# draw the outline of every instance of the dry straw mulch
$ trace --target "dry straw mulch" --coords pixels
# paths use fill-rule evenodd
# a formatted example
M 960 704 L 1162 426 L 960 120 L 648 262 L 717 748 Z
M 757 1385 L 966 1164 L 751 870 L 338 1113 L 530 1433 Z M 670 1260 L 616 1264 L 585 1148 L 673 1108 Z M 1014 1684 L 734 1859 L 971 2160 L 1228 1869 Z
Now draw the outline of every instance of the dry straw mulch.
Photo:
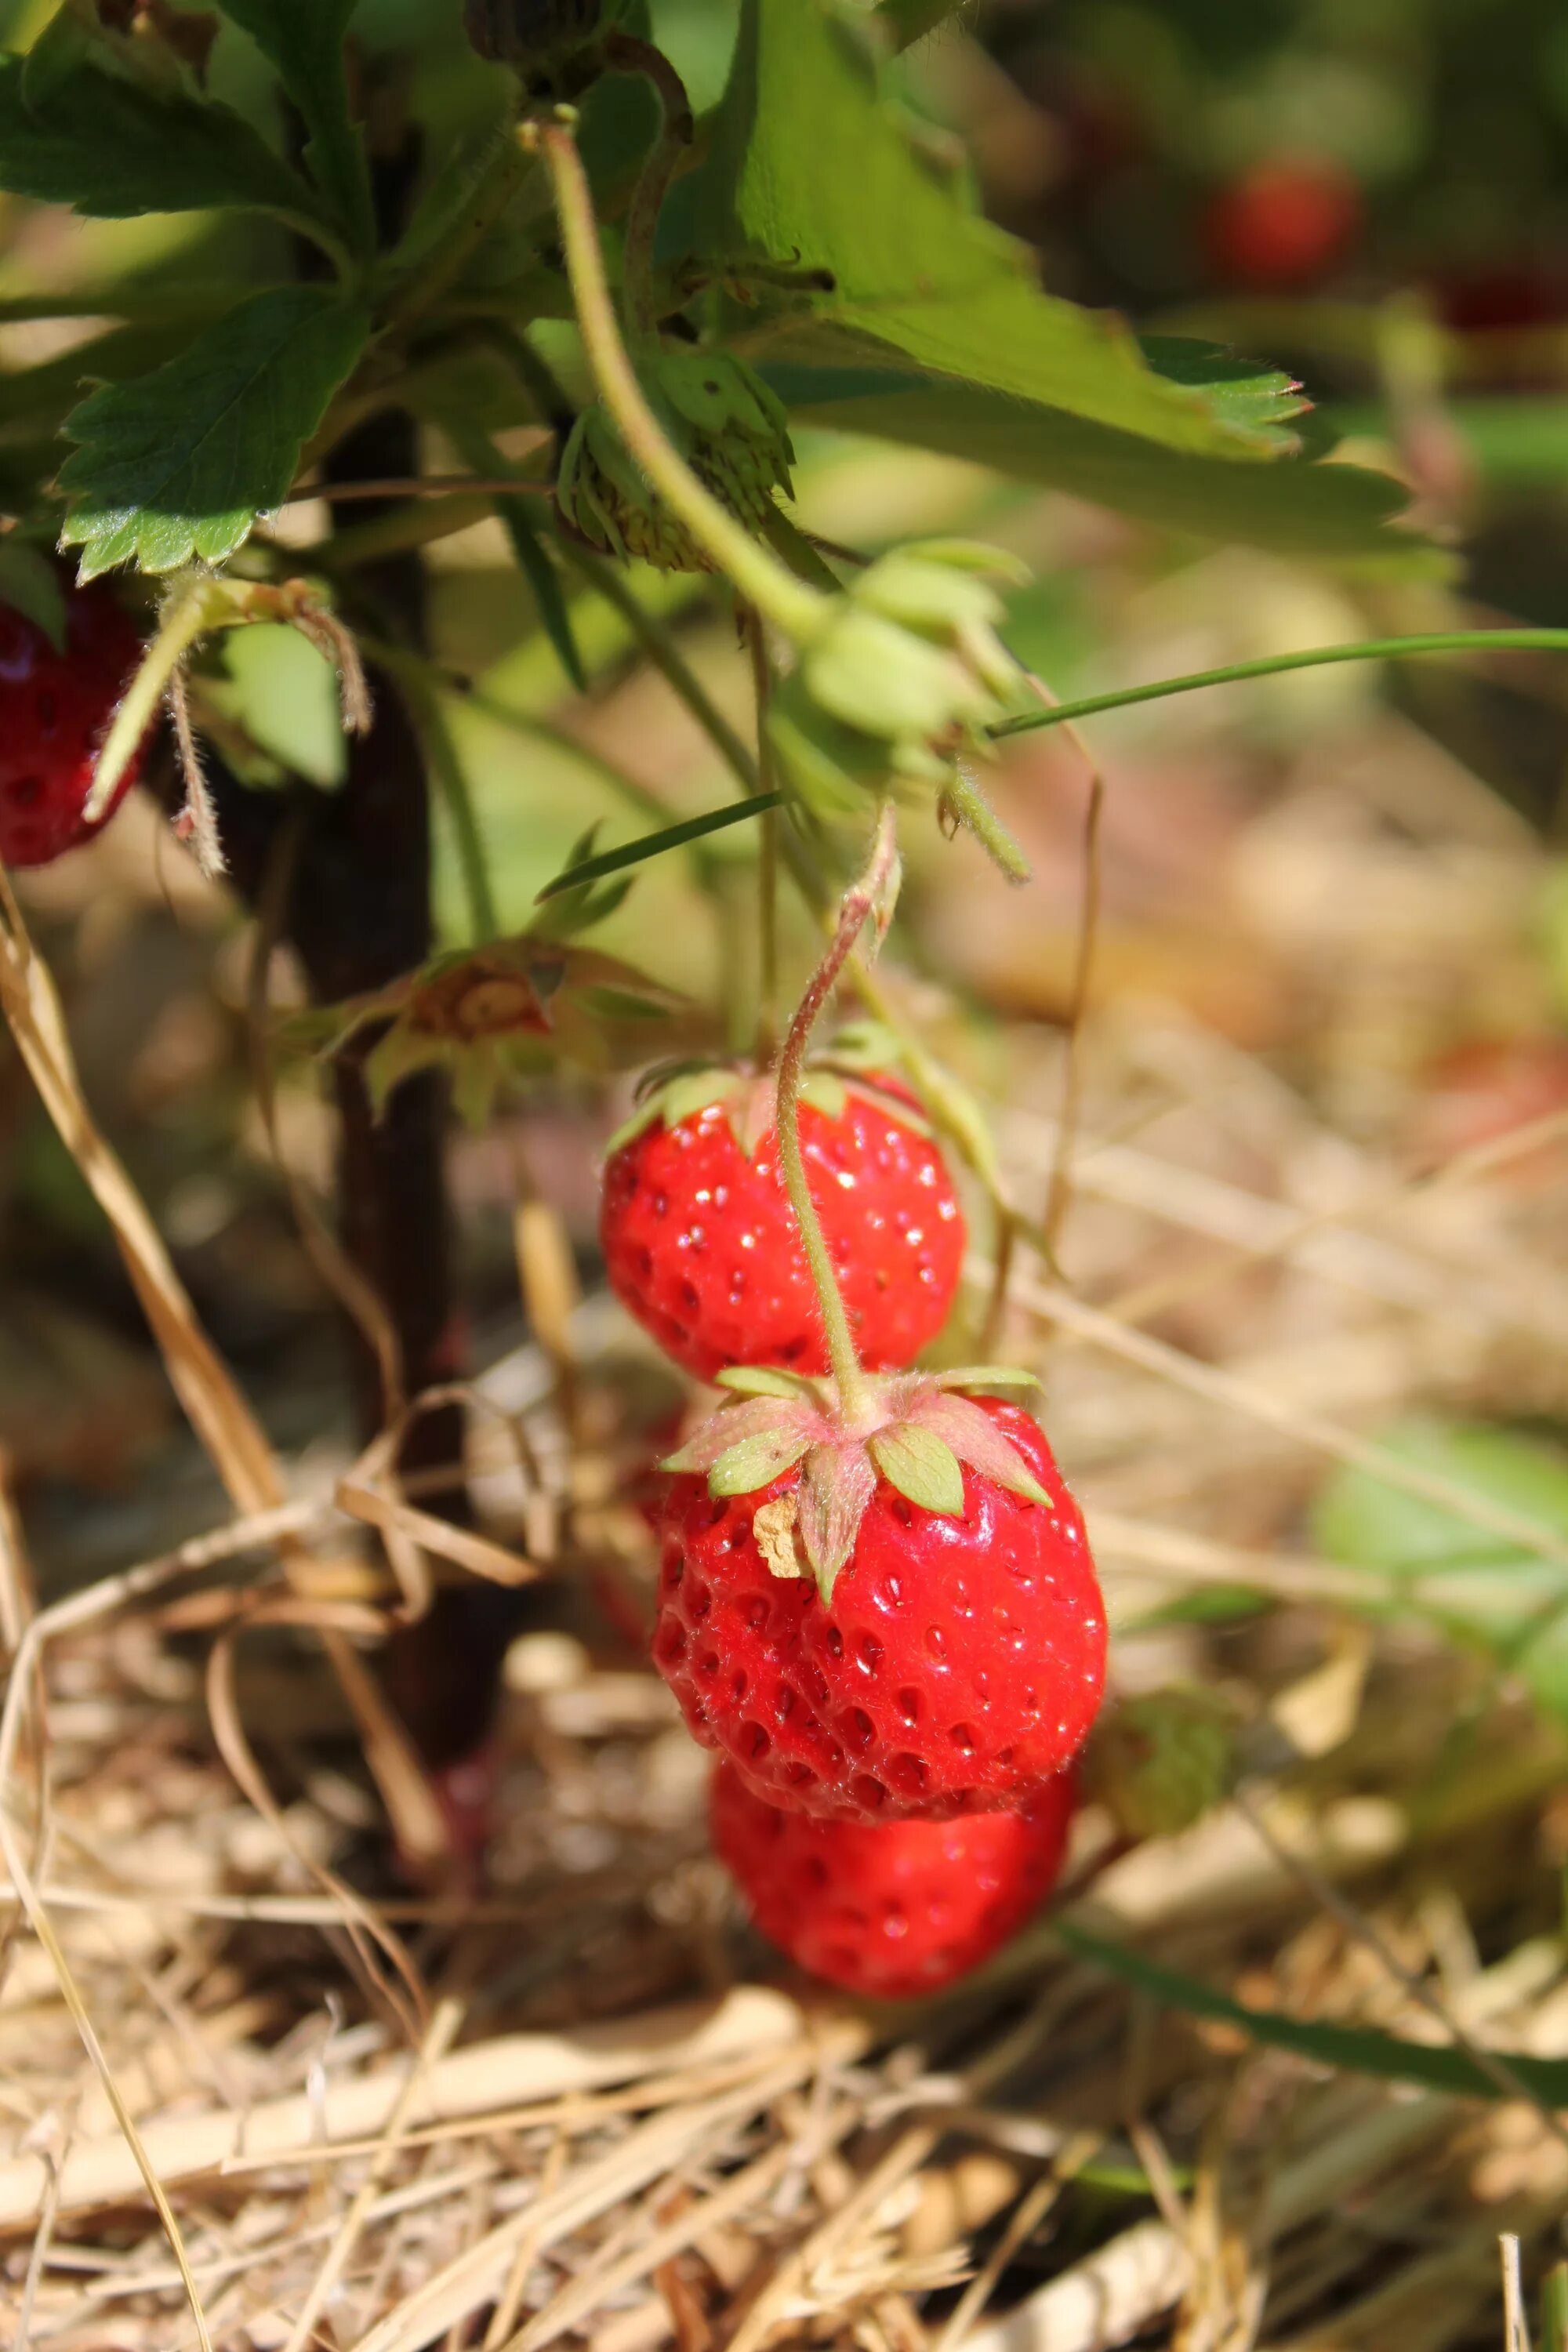
M 1046 1371 L 1052 1434 L 1086 1508 L 1111 1599 L 1123 1691 L 1201 1677 L 1235 1696 L 1247 1767 L 1237 1798 L 1184 1835 L 1121 1852 L 1088 1808 L 1064 1916 L 1265 2008 L 1479 2053 L 1489 2098 L 1371 2079 L 1153 2005 L 1038 1921 L 981 1978 L 925 2006 L 874 2014 L 790 1978 L 742 1927 L 704 1846 L 701 1761 L 635 1653 L 533 1633 L 510 1654 L 490 1890 L 391 1903 L 364 1893 L 361 1864 L 385 1807 L 407 1852 L 435 1865 L 447 1832 L 365 1667 L 387 1612 L 418 1612 L 433 1575 L 580 1577 L 608 1563 L 634 1600 L 648 1568 L 640 1524 L 605 1497 L 629 1453 L 598 1304 L 552 1333 L 577 1355 L 571 1437 L 543 1356 L 498 1365 L 477 1391 L 471 1437 L 489 1532 L 455 1538 L 395 1489 L 387 1449 L 305 1487 L 278 1461 L 194 1319 L 155 1234 L 81 1102 L 51 984 L 7 908 L 0 997 L 33 1076 L 119 1235 L 185 1408 L 229 1488 L 232 1522 L 37 1613 L 14 1517 L 1 1528 L 0 1627 L 13 1666 L 1 1730 L 0 2337 L 67 2352 L 171 2352 L 186 2346 L 627 2352 L 857 2343 L 879 2352 L 1089 2352 L 1138 2336 L 1199 2352 L 1258 2344 L 1407 2352 L 1501 2342 L 1522 2307 L 1499 2236 L 1518 2235 L 1527 2292 L 1558 2252 L 1568 2139 L 1495 2053 L 1568 2055 L 1568 1976 L 1554 1891 L 1567 1831 L 1560 1746 L 1507 1685 L 1412 1621 L 1373 1622 L 1358 1578 L 1310 1550 L 1303 1506 L 1335 1463 L 1367 1461 L 1378 1429 L 1413 1403 L 1495 1413 L 1561 1410 L 1568 1387 L 1568 1270 L 1561 1198 L 1510 1181 L 1542 1130 L 1417 1176 L 1394 1139 L 1414 1053 L 1400 1021 L 1510 972 L 1538 869 L 1530 843 L 1478 793 L 1412 840 L 1326 782 L 1254 828 L 1247 886 L 1300 994 L 1300 1087 L 1169 1009 L 1121 1003 L 1090 1020 L 1062 1273 L 1019 1263 L 1012 1339 Z M 1018 1197 L 1041 1202 L 1060 1153 L 1058 1054 L 1020 1031 L 998 1123 Z M 1212 1630 L 1183 1601 L 1240 1583 L 1274 1605 Z M 1482 1546 L 1521 1532 L 1510 1515 L 1459 1497 Z M 366 1523 L 384 1538 L 396 1590 L 355 1549 Z M 1562 1564 L 1568 1542 L 1543 1528 L 1526 1539 Z

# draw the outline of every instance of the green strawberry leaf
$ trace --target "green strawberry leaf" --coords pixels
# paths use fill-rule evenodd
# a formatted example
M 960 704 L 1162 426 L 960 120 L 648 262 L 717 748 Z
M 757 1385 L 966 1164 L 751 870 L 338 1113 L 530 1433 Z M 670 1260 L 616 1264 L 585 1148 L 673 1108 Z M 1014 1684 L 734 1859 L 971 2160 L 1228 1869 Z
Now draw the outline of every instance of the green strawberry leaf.
M 1299 382 L 1282 370 L 1259 363 L 1226 347 L 1204 341 L 1181 337 L 1142 336 L 1138 341 L 1146 362 L 1164 379 L 1200 390 L 1213 411 L 1239 432 L 1271 437 L 1287 448 L 1292 444 L 1288 425 L 1312 407 Z
M 35 547 L 13 536 L 0 540 L 0 603 L 9 606 L 41 630 L 57 652 L 64 652 L 67 631 L 67 614 L 64 590 L 55 566 Z
M 1462 1518 L 1440 1503 L 1385 1484 L 1371 1471 L 1348 1466 L 1332 1476 L 1319 1496 L 1313 1516 L 1313 1538 L 1325 1557 L 1367 1573 L 1367 1607 L 1443 1625 L 1452 1638 L 1518 1672 L 1542 1711 L 1568 1724 L 1568 1568 Z M 1398 1427 L 1381 1441 L 1393 1456 L 1568 1539 L 1568 1459 L 1554 1450 L 1493 1426 L 1423 1419 Z
M 224 13 L 251 37 L 276 70 L 307 129 L 306 164 L 356 253 L 367 254 L 374 248 L 374 227 L 369 176 L 361 135 L 350 110 L 344 36 L 358 0 L 218 0 Z
M 0 62 L 0 189 L 14 194 L 69 206 L 89 217 L 110 218 L 234 206 L 270 213 L 321 242 L 323 215 L 310 189 L 276 156 L 242 116 L 222 104 L 196 100 L 178 89 L 158 90 L 88 65 L 48 83 L 35 96 L 24 88 L 25 60 Z
M 66 429 L 79 445 L 58 476 L 72 502 L 61 542 L 82 548 L 80 575 L 85 581 L 118 564 L 134 561 L 150 572 L 168 572 L 195 559 L 219 562 L 244 542 L 259 513 L 276 507 L 289 492 L 305 444 L 365 349 L 369 316 L 321 288 L 303 286 L 256 294 L 201 335 L 179 356 L 138 380 L 99 389 L 71 413 Z
M 1409 499 L 1399 482 L 1365 467 L 1288 457 L 1268 465 L 1238 465 L 1225 457 L 1171 447 L 1102 422 L 984 386 L 884 369 L 798 365 L 788 357 L 788 337 L 773 341 L 763 373 L 798 422 L 978 460 L 1018 480 L 1054 488 L 1170 531 L 1232 541 L 1382 572 L 1435 573 L 1448 568 L 1448 559 L 1423 538 L 1390 527 Z
M 946 1442 L 931 1431 L 912 1423 L 894 1424 L 877 1433 L 869 1441 L 871 1456 L 884 1478 L 920 1509 L 942 1516 L 962 1517 L 965 1506 L 961 1465 Z
M 710 155 L 677 215 L 704 260 L 742 278 L 748 260 L 826 278 L 784 356 L 842 362 L 915 362 L 921 369 L 1176 449 L 1223 459 L 1265 460 L 1280 444 L 1273 410 L 1291 414 L 1295 389 L 1282 377 L 1238 395 L 1232 361 L 1215 364 L 1224 391 L 1211 397 L 1202 359 L 1190 357 L 1182 381 L 1151 368 L 1126 327 L 1041 292 L 1029 250 L 986 223 L 918 156 L 897 116 L 880 102 L 869 57 L 820 0 L 746 0 L 730 80 L 713 124 Z M 794 291 L 788 317 L 799 321 L 802 295 Z M 852 165 L 825 171 L 825 155 Z

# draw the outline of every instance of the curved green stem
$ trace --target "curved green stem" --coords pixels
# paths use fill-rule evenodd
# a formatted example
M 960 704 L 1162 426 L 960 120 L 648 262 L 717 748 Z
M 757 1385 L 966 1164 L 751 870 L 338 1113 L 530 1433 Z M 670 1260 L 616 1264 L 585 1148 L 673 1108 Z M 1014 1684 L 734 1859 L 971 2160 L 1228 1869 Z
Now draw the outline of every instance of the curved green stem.
M 826 624 L 830 600 L 798 582 L 695 477 L 669 443 L 643 392 L 621 337 L 605 271 L 588 182 L 570 128 L 557 123 L 524 125 L 519 136 L 531 139 L 542 152 L 550 172 L 578 325 L 597 388 L 627 448 L 653 488 L 741 594 L 796 641 L 808 642 Z
M 830 1366 L 844 1418 L 852 1425 L 870 1402 L 867 1380 L 859 1363 L 847 1317 L 807 1180 L 799 1130 L 799 1101 L 811 1034 L 868 918 L 886 905 L 899 866 L 892 803 L 882 803 L 868 867 L 842 901 L 836 934 L 793 1016 L 780 1058 L 777 1085 L 777 1128 L 781 1172 L 798 1226 L 821 1313 Z
M 1050 706 L 1001 723 L 988 731 L 994 738 L 1002 738 L 1208 687 L 1350 661 L 1387 659 L 1442 652 L 1531 650 L 1568 652 L 1568 629 L 1523 627 L 1416 635 L 1310 649 L 1259 658 Z
M 623 300 L 633 344 L 653 343 L 658 331 L 655 255 L 658 221 L 667 192 L 694 138 L 693 117 L 685 87 L 668 58 L 653 44 L 626 33 L 612 33 L 605 44 L 605 59 L 616 71 L 646 77 L 657 90 L 662 109 L 662 129 L 639 173 L 626 213 L 623 238 L 622 277 Z

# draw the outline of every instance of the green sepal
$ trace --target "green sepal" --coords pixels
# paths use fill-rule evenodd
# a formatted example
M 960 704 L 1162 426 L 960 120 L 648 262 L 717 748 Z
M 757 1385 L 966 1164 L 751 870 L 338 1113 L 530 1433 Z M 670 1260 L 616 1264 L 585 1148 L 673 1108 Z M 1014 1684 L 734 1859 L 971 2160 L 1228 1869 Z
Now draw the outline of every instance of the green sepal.
M 800 1089 L 800 1099 L 831 1119 L 841 1118 L 846 1108 L 848 1090 L 844 1080 L 826 1069 L 815 1068 L 807 1075 Z
M 719 1458 L 708 1474 L 709 1491 L 715 1498 L 752 1493 L 772 1483 L 803 1458 L 812 1443 L 811 1433 L 781 1427 L 742 1439 Z
M 964 1507 L 963 1475 L 959 1461 L 948 1444 L 932 1431 L 912 1423 L 902 1423 L 879 1431 L 869 1440 L 869 1450 L 876 1465 L 890 1485 L 918 1507 L 939 1516 L 962 1517 Z
M 1020 1367 L 981 1365 L 956 1368 L 939 1371 L 933 1377 L 942 1390 L 984 1392 L 1012 1389 L 1038 1388 L 1043 1385 L 1037 1373 Z
M 657 1123 L 671 1128 L 705 1108 L 730 1098 L 743 1084 L 741 1072 L 720 1066 L 681 1063 L 673 1066 L 652 1086 L 643 1090 L 634 1110 L 613 1133 L 604 1150 L 609 1158 Z
M 910 1404 L 904 1425 L 916 1424 L 940 1437 L 960 1460 L 980 1475 L 1032 1503 L 1049 1507 L 1051 1498 L 1028 1468 L 1011 1440 L 973 1401 L 956 1391 L 940 1389 L 933 1384 Z
M 792 1402 L 816 1402 L 816 1390 L 808 1377 L 769 1367 L 735 1366 L 723 1369 L 716 1376 L 716 1384 L 742 1395 L 778 1397 Z
M 858 1444 L 829 1442 L 813 1445 L 807 1455 L 797 1497 L 799 1538 L 825 1603 L 830 1601 L 837 1577 L 853 1554 L 862 1520 L 875 1491 L 876 1475 L 868 1451 Z

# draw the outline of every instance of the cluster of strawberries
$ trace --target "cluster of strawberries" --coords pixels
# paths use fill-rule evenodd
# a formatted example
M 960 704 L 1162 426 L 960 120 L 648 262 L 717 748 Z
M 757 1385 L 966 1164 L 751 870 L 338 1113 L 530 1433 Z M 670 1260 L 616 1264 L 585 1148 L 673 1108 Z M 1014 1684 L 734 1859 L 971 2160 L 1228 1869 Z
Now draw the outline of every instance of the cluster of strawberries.
M 898 1998 L 931 1990 L 976 1965 L 1013 1932 L 1057 1878 L 1072 1810 L 1072 1762 L 1097 1713 L 1105 1675 L 1106 1620 L 1081 1521 L 1036 1421 L 1006 1395 L 1022 1379 L 1001 1369 L 926 1375 L 903 1369 L 945 1322 L 959 1280 L 965 1229 L 950 1174 L 911 1098 L 894 1078 L 807 1077 L 798 1132 L 810 1192 L 863 1374 L 853 1397 L 831 1378 L 824 1312 L 781 1171 L 773 1084 L 727 1074 L 677 1076 L 611 1147 L 600 1230 L 610 1282 L 625 1304 L 679 1364 L 737 1392 L 668 1463 L 654 1656 L 697 1739 L 720 1751 L 710 1805 L 714 1843 L 769 1938 L 811 1971 L 862 1993 Z

